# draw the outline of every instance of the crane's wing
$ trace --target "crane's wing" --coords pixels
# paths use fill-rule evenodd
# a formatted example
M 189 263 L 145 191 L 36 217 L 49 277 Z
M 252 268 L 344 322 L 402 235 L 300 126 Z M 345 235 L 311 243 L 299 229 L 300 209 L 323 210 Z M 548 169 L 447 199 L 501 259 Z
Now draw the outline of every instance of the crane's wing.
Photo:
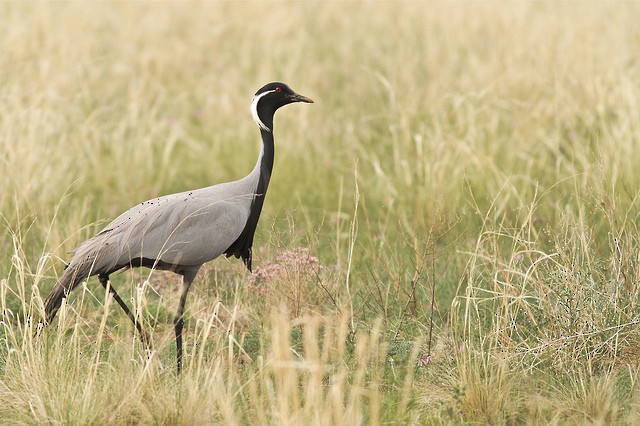
M 144 202 L 128 210 L 118 217 L 93 238 L 79 245 L 70 264 L 89 261 L 93 262 L 92 271 L 108 273 L 130 265 L 163 265 L 167 267 L 172 265 L 193 266 L 200 265 L 221 255 L 240 235 L 248 219 L 250 207 L 254 194 L 249 185 L 241 181 L 237 181 L 197 190 L 164 196 Z

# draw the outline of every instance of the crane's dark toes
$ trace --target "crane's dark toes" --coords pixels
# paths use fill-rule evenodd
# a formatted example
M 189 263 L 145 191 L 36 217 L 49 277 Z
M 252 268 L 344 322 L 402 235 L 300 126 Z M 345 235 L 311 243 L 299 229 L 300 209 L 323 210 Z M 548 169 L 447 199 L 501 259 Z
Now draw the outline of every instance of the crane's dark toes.
M 147 351 L 152 351 L 153 349 L 153 345 L 150 336 L 147 332 L 143 330 L 139 330 L 140 339 L 143 345 Z

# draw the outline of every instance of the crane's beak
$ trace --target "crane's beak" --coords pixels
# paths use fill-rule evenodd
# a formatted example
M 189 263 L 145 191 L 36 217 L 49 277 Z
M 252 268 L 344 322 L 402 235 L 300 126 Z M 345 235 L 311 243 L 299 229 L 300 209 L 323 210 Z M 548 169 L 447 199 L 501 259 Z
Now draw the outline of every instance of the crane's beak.
M 288 97 L 291 103 L 292 102 L 298 102 L 313 103 L 315 102 L 311 99 L 307 97 L 294 93 Z

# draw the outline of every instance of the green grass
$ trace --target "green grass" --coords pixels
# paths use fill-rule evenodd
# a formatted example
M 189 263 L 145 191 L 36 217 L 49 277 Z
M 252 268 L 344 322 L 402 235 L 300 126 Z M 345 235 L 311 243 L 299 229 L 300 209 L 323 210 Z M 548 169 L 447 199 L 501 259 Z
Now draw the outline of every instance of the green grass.
M 370 424 L 637 423 L 640 413 L 639 199 L 640 167 L 640 34 L 635 3 L 528 3 L 316 2 L 164 3 L 4 3 L 0 5 L 0 188 L 0 415 L 4 423 L 142 424 Z M 72 294 L 56 325 L 34 339 L 33 325 L 42 315 L 42 303 L 75 247 L 128 207 L 148 198 L 239 178 L 250 171 L 259 153 L 259 135 L 248 110 L 251 96 L 262 84 L 279 79 L 317 103 L 284 108 L 275 118 L 276 156 L 274 172 L 254 246 L 254 276 L 237 260 L 219 259 L 201 269 L 187 303 L 185 374 L 176 378 L 172 318 L 179 288 L 177 275 L 145 270 L 113 275 L 113 286 L 137 309 L 153 338 L 155 351 L 147 358 L 126 316 L 107 300 L 95 278 Z

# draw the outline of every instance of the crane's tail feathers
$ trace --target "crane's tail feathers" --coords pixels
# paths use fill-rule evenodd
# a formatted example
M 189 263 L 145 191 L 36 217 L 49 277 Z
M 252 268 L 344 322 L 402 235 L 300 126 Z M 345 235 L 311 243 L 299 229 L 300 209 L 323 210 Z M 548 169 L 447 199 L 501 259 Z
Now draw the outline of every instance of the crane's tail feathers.
M 79 265 L 67 265 L 67 266 L 62 275 L 45 301 L 45 324 L 50 324 L 55 317 L 61 305 L 64 298 L 84 280 L 93 275 L 91 272 L 92 262 L 86 262 Z

